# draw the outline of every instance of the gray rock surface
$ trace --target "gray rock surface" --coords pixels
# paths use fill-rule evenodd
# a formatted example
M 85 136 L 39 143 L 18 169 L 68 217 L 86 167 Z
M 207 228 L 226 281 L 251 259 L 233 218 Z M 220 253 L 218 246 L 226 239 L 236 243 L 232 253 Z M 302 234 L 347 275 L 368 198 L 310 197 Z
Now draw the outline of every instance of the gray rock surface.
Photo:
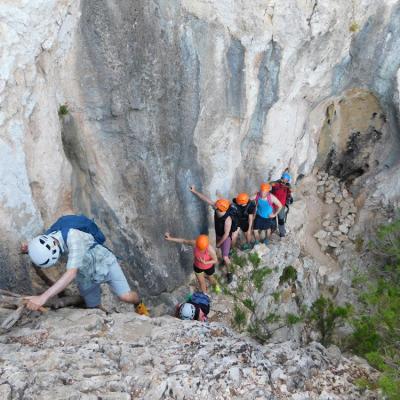
M 187 190 L 188 184 L 195 184 L 212 196 L 232 197 L 239 191 L 253 192 L 262 180 L 275 179 L 288 164 L 294 177 L 310 174 L 315 165 L 329 171 L 322 178 L 321 192 L 331 206 L 348 198 L 342 187 L 337 188 L 331 174 L 354 186 L 352 195 L 375 196 L 367 188 L 376 188 L 378 200 L 397 201 L 399 194 L 396 163 L 398 159 L 398 68 L 400 64 L 396 23 L 400 5 L 392 1 L 351 3 L 346 0 L 309 2 L 271 1 L 238 2 L 234 7 L 229 1 L 177 0 L 168 2 L 128 1 L 19 0 L 2 4 L 0 14 L 4 29 L 0 84 L 1 167 L 0 172 L 0 271 L 0 286 L 27 292 L 36 289 L 27 260 L 18 253 L 18 242 L 36 234 L 65 212 L 84 212 L 97 220 L 109 238 L 109 244 L 120 257 L 132 285 L 151 297 L 174 290 L 185 282 L 191 269 L 190 253 L 177 246 L 165 246 L 162 235 L 166 228 L 179 235 L 192 237 L 207 230 L 207 210 Z M 58 111 L 61 104 L 67 107 L 67 115 L 59 118 Z M 356 212 L 349 203 L 343 215 Z M 371 216 L 367 211 L 360 221 L 364 222 Z
M 1 337 L 0 352 L 2 363 L 0 374 L 0 393 L 7 399 L 17 400 L 112 399 L 241 399 L 245 398 L 260 399 L 320 399 L 323 393 L 331 399 L 375 399 L 373 392 L 362 393 L 353 383 L 356 378 L 375 375 L 368 366 L 361 366 L 331 348 L 327 350 L 315 342 L 301 349 L 293 349 L 290 344 L 261 346 L 216 323 L 204 324 L 188 321 L 184 322 L 168 316 L 152 319 L 129 313 L 111 314 L 107 316 L 100 311 L 62 309 L 40 317 L 34 321 Z

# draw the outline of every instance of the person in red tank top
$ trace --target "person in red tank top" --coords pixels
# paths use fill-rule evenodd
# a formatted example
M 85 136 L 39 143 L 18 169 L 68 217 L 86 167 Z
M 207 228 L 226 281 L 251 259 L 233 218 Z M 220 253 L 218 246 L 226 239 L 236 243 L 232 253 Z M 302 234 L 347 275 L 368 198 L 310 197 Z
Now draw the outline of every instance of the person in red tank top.
M 282 208 L 278 214 L 278 222 L 279 234 L 281 238 L 286 236 L 286 232 L 285 223 L 287 218 L 287 214 L 289 209 L 288 205 L 293 203 L 291 192 L 291 187 L 290 185 L 291 177 L 286 170 L 282 175 L 280 180 L 272 182 L 272 193 L 277 197 L 284 207 Z
M 215 249 L 209 244 L 209 240 L 207 235 L 200 235 L 194 240 L 172 237 L 167 231 L 164 236 L 165 240 L 183 244 L 187 244 L 193 246 L 194 264 L 194 271 L 201 291 L 207 295 L 208 288 L 207 290 L 206 278 L 214 288 L 215 293 L 219 293 L 222 291 L 213 275 L 215 272 L 215 265 L 217 262 L 217 257 Z

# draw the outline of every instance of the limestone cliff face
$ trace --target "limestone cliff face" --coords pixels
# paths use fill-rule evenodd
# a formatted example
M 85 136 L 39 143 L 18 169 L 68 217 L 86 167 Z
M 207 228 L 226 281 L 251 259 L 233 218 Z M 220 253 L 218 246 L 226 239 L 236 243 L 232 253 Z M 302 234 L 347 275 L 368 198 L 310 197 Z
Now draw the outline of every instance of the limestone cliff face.
M 231 197 L 239 190 L 253 191 L 262 179 L 276 178 L 287 165 L 295 176 L 308 175 L 315 165 L 346 181 L 359 196 L 366 182 L 388 201 L 397 200 L 399 192 L 397 181 L 399 108 L 398 75 L 400 60 L 400 4 L 396 1 L 267 1 L 127 1 L 20 0 L 1 3 L 0 128 L 0 193 L 1 271 L 0 286 L 28 290 L 31 284 L 27 260 L 17 254 L 17 241 L 36 234 L 60 215 L 71 210 L 83 212 L 95 217 L 106 233 L 130 278 L 151 295 L 173 290 L 191 269 L 190 254 L 163 243 L 162 234 L 167 228 L 178 235 L 193 236 L 206 229 L 207 211 L 188 191 L 188 184 L 195 184 L 213 197 L 220 195 Z M 69 114 L 59 119 L 57 111 L 64 103 Z

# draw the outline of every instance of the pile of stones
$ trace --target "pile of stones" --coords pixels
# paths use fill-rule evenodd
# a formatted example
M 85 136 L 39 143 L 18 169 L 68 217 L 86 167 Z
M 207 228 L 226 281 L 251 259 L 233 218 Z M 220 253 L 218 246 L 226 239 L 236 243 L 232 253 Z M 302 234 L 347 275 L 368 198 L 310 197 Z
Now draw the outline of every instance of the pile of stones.
M 322 251 L 332 250 L 334 255 L 339 255 L 343 244 L 351 239 L 349 232 L 355 222 L 357 210 L 352 196 L 343 183 L 333 176 L 329 176 L 326 172 L 319 172 L 317 175 L 317 195 L 322 198 L 327 205 L 337 205 L 332 213 L 328 213 L 324 215 L 322 223 L 322 228 L 314 235 L 321 247 Z

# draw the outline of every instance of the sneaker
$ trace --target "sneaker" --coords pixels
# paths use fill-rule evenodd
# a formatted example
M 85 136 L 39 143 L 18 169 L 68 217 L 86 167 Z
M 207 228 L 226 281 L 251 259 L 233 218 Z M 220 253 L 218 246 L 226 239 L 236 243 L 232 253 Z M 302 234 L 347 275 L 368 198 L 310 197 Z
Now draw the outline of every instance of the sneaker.
M 253 247 L 255 247 L 255 246 L 260 244 L 260 241 L 256 240 L 253 244 Z
M 248 250 L 250 249 L 250 245 L 248 243 L 244 243 L 241 247 L 241 250 L 244 251 Z
M 269 239 L 264 239 L 263 242 L 263 244 L 268 245 L 269 243 Z
M 140 302 L 135 308 L 136 313 L 140 314 L 141 315 L 149 316 L 149 312 L 147 308 L 143 302 Z
M 220 294 L 222 292 L 221 288 L 217 283 L 213 288 L 213 289 L 216 294 Z
M 227 273 L 226 277 L 228 285 L 229 284 L 233 281 L 233 274 L 231 273 Z

